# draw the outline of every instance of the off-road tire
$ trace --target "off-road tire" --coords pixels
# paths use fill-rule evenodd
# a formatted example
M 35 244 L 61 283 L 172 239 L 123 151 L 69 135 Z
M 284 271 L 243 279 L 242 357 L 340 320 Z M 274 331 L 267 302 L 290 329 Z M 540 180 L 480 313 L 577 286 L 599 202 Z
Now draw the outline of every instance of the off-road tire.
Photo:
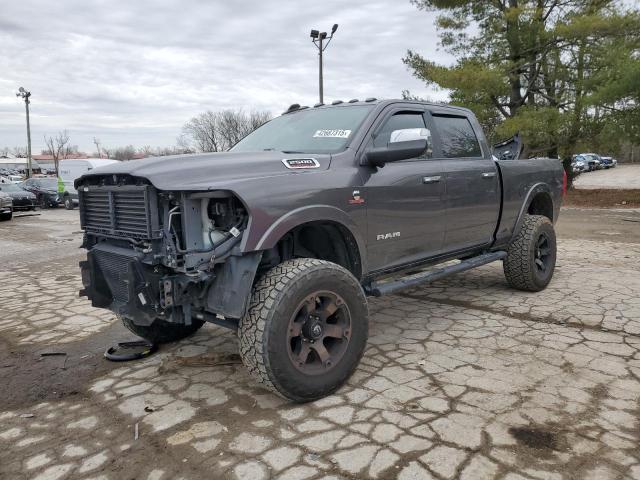
M 172 323 L 159 319 L 154 320 L 150 326 L 143 326 L 135 324 L 131 319 L 124 317 L 119 317 L 126 328 L 136 335 L 152 343 L 157 344 L 169 343 L 183 339 L 193 334 L 203 326 L 204 321 L 193 319 L 191 325 Z
M 12 219 L 13 215 L 13 212 L 9 212 L 11 213 L 1 214 L 0 216 L 0 220 L 4 221 L 8 221 Z
M 507 251 L 508 254 L 503 263 L 503 268 L 506 279 L 510 286 L 519 290 L 535 292 L 543 290 L 550 282 L 555 268 L 556 256 L 556 236 L 552 222 L 546 216 L 536 215 L 525 215 L 520 230 L 512 241 Z M 536 265 L 536 257 L 537 243 L 543 234 L 547 237 L 550 250 L 546 272 L 541 272 Z
M 260 278 L 254 287 L 247 312 L 240 322 L 238 332 L 240 343 L 240 354 L 243 362 L 253 377 L 266 388 L 287 399 L 296 402 L 309 402 L 326 396 L 337 390 L 353 373 L 362 357 L 368 336 L 368 307 L 366 298 L 359 282 L 348 270 L 331 262 L 309 258 L 303 258 L 286 261 L 270 270 Z M 297 369 L 290 357 L 287 336 L 290 320 L 301 300 L 316 291 L 332 292 L 343 299 L 350 316 L 350 338 L 343 356 L 326 372 L 314 375 L 308 375 Z

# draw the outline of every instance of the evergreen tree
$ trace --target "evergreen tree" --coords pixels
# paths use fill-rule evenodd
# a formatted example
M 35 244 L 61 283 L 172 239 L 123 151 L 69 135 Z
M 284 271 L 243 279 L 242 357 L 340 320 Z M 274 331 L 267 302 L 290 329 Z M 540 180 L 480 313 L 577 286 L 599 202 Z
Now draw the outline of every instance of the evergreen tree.
M 587 140 L 591 142 L 611 142 L 611 135 L 639 136 L 640 11 L 615 0 L 413 0 L 419 8 L 437 12 L 441 46 L 457 58 L 453 66 L 443 66 L 424 58 L 417 52 L 409 51 L 404 60 L 417 77 L 434 86 L 449 90 L 452 103 L 472 108 L 485 128 L 491 140 L 505 138 L 519 131 L 522 135 L 529 154 L 565 155 L 572 153 Z

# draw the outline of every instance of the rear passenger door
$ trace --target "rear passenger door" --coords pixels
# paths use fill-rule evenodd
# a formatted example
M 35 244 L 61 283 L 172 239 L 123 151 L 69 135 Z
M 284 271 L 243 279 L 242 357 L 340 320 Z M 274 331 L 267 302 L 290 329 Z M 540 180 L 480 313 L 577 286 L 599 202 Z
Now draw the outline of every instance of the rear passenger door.
M 440 158 L 445 182 L 445 221 L 444 252 L 453 252 L 491 244 L 499 216 L 500 204 L 500 190 L 497 166 L 488 151 L 483 151 L 483 146 L 479 140 L 469 119 L 464 115 L 454 115 L 433 112 L 432 117 L 435 133 L 435 149 Z M 488 150 L 485 143 L 484 148 Z

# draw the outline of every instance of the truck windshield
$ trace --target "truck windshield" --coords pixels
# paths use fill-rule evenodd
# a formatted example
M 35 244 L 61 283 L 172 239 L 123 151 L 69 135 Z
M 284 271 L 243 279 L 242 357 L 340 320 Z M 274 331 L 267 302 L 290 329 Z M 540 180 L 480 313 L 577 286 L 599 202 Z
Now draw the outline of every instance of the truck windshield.
M 371 110 L 372 105 L 355 105 L 329 108 L 306 109 L 298 112 L 283 115 L 272 120 L 248 135 L 234 146 L 230 151 L 243 152 L 272 150 L 290 153 L 333 153 L 343 150 Z

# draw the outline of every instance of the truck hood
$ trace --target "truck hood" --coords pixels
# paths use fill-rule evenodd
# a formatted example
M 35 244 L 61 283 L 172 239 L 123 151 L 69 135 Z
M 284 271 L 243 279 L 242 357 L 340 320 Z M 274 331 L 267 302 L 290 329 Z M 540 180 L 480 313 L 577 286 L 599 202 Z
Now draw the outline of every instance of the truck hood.
M 76 187 L 85 178 L 99 175 L 124 174 L 147 179 L 159 190 L 207 190 L 215 188 L 225 188 L 231 182 L 273 176 L 325 170 L 329 167 L 331 156 L 326 154 L 289 154 L 273 151 L 266 152 L 223 152 L 148 158 L 142 160 L 124 161 L 97 168 L 79 178 L 74 182 Z M 296 170 L 288 169 L 282 159 L 299 159 L 301 158 L 314 158 L 318 163 L 318 168 Z

